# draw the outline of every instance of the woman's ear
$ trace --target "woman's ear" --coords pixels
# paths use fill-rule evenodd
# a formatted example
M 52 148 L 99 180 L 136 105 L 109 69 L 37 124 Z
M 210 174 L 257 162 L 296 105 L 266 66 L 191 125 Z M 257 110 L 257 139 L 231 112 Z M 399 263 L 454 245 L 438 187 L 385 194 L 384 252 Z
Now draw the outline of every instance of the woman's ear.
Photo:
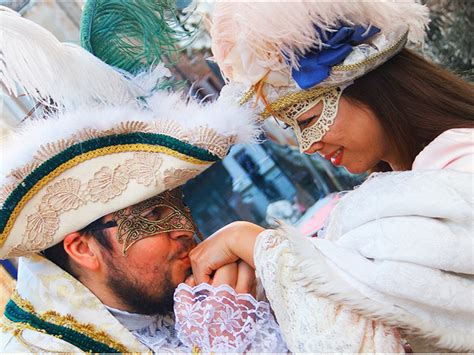
M 99 271 L 101 267 L 100 249 L 95 242 L 90 236 L 84 235 L 78 232 L 74 232 L 67 235 L 64 239 L 64 249 L 71 259 L 78 267 L 92 271 Z

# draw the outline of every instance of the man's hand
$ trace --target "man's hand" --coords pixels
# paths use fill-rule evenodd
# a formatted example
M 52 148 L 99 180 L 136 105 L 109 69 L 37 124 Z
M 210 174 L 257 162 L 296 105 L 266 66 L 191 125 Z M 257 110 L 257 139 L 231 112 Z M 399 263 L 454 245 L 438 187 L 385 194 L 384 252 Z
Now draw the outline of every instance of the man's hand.
M 254 268 L 253 253 L 255 242 L 257 237 L 264 229 L 258 225 L 248 222 L 238 221 L 240 222 L 234 222 L 224 227 L 205 240 L 192 250 L 189 255 L 195 281 L 197 284 L 205 282 L 212 284 L 211 275 L 222 266 L 229 264 L 241 259 L 247 263 L 252 268 Z

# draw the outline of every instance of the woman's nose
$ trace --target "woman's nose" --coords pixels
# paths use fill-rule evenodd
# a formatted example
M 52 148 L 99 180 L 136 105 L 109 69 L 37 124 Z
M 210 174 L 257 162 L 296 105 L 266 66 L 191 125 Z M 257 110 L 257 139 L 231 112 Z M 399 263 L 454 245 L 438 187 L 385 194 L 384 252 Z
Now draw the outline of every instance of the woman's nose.
M 311 155 L 324 148 L 324 143 L 322 142 L 316 142 L 312 144 L 308 149 L 303 152 L 306 154 L 307 154 Z

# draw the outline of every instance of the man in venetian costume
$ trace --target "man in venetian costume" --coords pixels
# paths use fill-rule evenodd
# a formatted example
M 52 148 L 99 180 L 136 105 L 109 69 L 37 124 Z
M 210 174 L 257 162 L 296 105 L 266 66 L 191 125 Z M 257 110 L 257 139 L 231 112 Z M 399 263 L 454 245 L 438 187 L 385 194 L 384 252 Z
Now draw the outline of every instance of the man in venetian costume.
M 194 275 L 198 282 L 205 282 L 214 269 L 240 257 L 255 267 L 291 352 L 377 351 L 377 343 L 384 331 L 377 327 L 381 324 L 398 328 L 418 352 L 474 350 L 474 274 L 473 251 L 474 93 L 472 85 L 438 67 L 407 47 L 422 44 L 428 20 L 428 8 L 413 1 L 306 1 L 269 3 L 249 2 L 223 2 L 216 5 L 211 32 L 214 57 L 230 84 L 223 92 L 256 109 L 263 120 L 272 116 L 294 131 L 302 153 L 311 154 L 318 152 L 336 165 L 342 165 L 355 174 L 377 169 L 380 161 L 393 172 L 372 174 L 361 186 L 341 196 L 317 238 L 305 238 L 289 227 L 241 236 L 229 226 L 201 244 L 190 253 Z
M 196 228 L 188 208 L 184 205 L 179 187 L 226 155 L 233 143 L 252 142 L 257 132 L 252 111 L 221 101 L 204 106 L 160 88 L 169 76 L 168 70 L 154 58 L 138 58 L 141 34 L 133 42 L 137 52 L 112 56 L 120 59 L 128 72 L 111 67 L 81 47 L 60 43 L 46 30 L 6 8 L 0 8 L 2 82 L 12 95 L 19 95 L 18 88 L 45 108 L 38 118 L 28 118 L 2 144 L 1 184 L 0 235 L 0 258 L 19 257 L 18 282 L 0 323 L 0 351 L 5 352 L 80 352 L 247 351 L 286 351 L 267 303 L 257 301 L 249 294 L 239 294 L 229 286 L 203 285 L 194 288 L 182 283 L 175 298 L 175 308 L 190 311 L 175 324 L 173 314 L 173 292 L 190 274 L 189 252 L 195 245 Z M 101 10 L 120 18 L 125 9 L 115 7 L 107 8 L 107 1 L 86 3 L 82 28 L 98 30 L 96 20 Z M 173 9 L 149 2 L 149 7 L 142 9 L 162 33 L 170 23 L 163 15 Z M 204 291 L 207 305 L 212 304 L 214 313 L 222 315 L 214 329 L 207 329 L 204 305 L 195 307 Z M 241 263 L 233 268 L 251 283 L 253 271 Z M 86 47 L 93 51 L 92 37 L 85 29 L 81 35 Z M 162 44 L 176 46 L 169 28 Z M 232 284 L 239 292 L 246 293 L 250 290 L 239 284 L 240 277 Z M 101 42 L 111 53 L 115 44 Z M 141 73 L 133 72 L 133 65 L 141 67 Z

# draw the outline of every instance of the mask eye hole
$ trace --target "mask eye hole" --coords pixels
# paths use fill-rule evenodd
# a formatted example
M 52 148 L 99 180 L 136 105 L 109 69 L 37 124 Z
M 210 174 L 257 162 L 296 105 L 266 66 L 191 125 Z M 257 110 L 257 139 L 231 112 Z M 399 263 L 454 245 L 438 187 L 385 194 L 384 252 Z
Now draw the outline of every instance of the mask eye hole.
M 310 127 L 315 124 L 318 120 L 319 119 L 319 115 L 313 115 L 303 120 L 298 120 L 298 124 L 301 130 Z
M 150 221 L 157 221 L 163 219 L 167 217 L 173 213 L 173 211 L 171 208 L 164 206 L 155 206 L 141 213 L 141 216 Z

